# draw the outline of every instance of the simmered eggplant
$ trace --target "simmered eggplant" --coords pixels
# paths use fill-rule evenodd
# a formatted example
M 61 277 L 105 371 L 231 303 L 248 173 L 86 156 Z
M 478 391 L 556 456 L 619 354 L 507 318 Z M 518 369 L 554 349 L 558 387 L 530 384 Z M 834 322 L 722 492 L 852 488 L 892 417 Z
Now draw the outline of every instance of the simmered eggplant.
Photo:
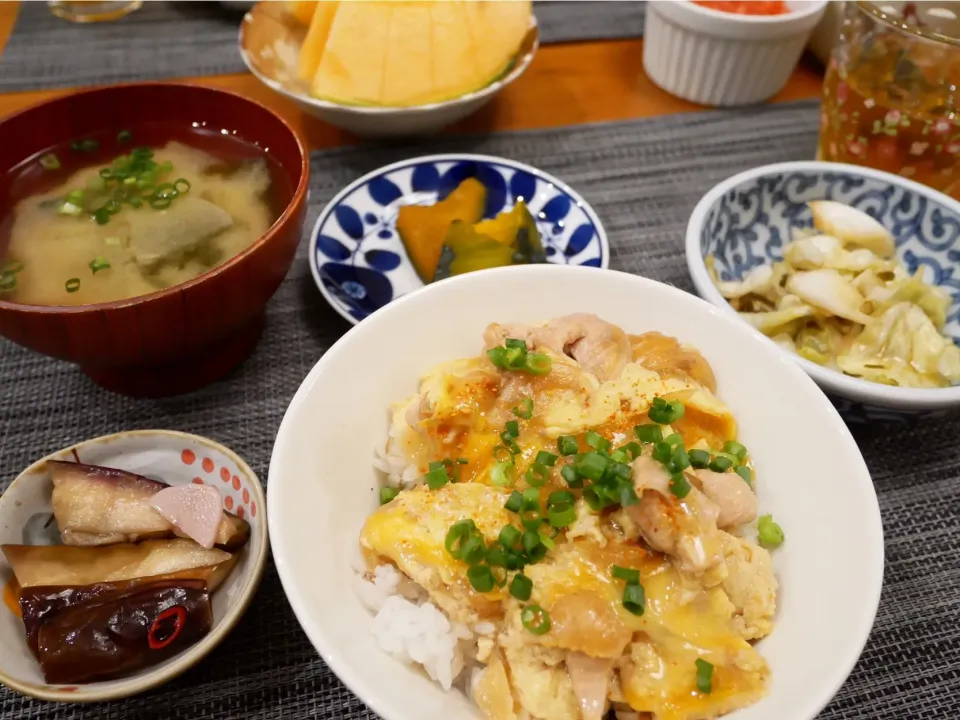
M 62 542 L 67 545 L 90 546 L 139 541 L 152 538 L 185 537 L 185 533 L 162 516 L 151 504 L 152 497 L 170 486 L 141 476 L 120 470 L 71 462 L 49 461 L 48 466 L 54 485 L 52 500 L 55 518 L 60 529 Z M 231 550 L 241 547 L 249 537 L 250 528 L 247 522 L 229 513 L 223 513 L 215 537 L 216 546 Z
M 80 586 L 101 583 L 120 582 L 145 577 L 166 575 L 208 567 L 207 583 L 211 593 L 219 586 L 233 568 L 237 557 L 219 549 L 206 550 L 188 539 L 149 540 L 139 544 L 120 544 L 104 547 L 41 546 L 9 545 L 0 546 L 16 577 L 21 589 L 39 586 Z
M 209 632 L 213 622 L 210 594 L 203 578 L 166 577 L 162 578 L 140 578 L 117 583 L 104 583 L 77 587 L 41 586 L 20 589 L 20 603 L 29 646 L 40 663 L 46 681 L 50 683 L 76 683 L 106 679 L 163 661 L 197 642 Z

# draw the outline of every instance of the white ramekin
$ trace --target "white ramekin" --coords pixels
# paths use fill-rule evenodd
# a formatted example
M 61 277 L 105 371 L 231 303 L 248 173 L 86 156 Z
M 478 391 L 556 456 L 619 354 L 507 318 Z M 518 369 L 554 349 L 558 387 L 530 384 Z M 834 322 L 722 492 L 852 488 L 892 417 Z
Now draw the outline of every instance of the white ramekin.
M 647 74 L 653 82 L 671 94 L 700 104 L 720 106 L 744 105 L 763 101 L 778 93 L 785 85 L 797 63 L 811 33 L 823 14 L 828 0 L 791 0 L 787 3 L 793 12 L 776 16 L 752 16 L 715 11 L 686 0 L 652 0 L 647 6 L 643 62 Z

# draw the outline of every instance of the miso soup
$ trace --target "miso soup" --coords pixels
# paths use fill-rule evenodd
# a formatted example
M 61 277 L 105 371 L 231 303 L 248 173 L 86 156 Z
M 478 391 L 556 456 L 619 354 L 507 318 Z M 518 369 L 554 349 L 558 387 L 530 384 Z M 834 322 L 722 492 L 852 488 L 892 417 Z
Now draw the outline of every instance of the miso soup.
M 195 278 L 244 251 L 272 226 L 292 194 L 280 169 L 262 149 L 225 134 L 151 124 L 136 128 L 113 130 L 54 147 L 25 162 L 3 180 L 0 190 L 0 211 L 5 220 L 0 227 L 0 299 L 32 305 L 80 305 L 121 300 L 168 288 Z

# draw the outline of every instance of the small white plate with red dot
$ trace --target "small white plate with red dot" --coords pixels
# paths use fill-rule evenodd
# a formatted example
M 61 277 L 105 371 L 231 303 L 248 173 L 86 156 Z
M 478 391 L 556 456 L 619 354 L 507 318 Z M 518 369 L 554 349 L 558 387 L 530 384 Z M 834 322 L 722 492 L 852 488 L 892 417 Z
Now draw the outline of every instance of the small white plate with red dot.
M 164 662 L 120 679 L 70 686 L 48 684 L 26 644 L 23 625 L 7 592 L 12 574 L 4 556 L 0 552 L 0 584 L 4 589 L 4 602 L 0 604 L 0 682 L 21 693 L 45 700 L 64 702 L 97 702 L 131 696 L 161 685 L 195 665 L 231 631 L 251 601 L 260 582 L 269 552 L 264 493 L 259 478 L 239 456 L 219 443 L 196 435 L 166 430 L 143 430 L 124 432 L 88 440 L 50 454 L 24 470 L 0 496 L 0 544 L 54 544 L 58 542 L 57 526 L 52 520 L 52 481 L 46 466 L 48 460 L 74 461 L 129 471 L 174 486 L 192 483 L 212 485 L 222 494 L 224 510 L 246 520 L 251 526 L 250 538 L 231 574 L 212 597 L 214 625 L 201 641 Z

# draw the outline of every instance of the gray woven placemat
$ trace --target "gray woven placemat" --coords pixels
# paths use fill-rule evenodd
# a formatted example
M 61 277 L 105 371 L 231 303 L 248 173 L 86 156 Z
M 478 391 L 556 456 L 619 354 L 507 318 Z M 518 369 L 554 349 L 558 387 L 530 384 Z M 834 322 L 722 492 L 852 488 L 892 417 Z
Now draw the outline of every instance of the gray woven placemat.
M 477 137 L 446 137 L 414 145 L 333 150 L 315 155 L 309 226 L 325 203 L 348 182 L 384 163 L 429 152 L 467 151 L 502 155 L 534 164 L 570 183 L 591 202 L 607 227 L 614 268 L 646 275 L 692 291 L 681 246 L 688 214 L 701 195 L 723 177 L 762 163 L 811 158 L 815 149 L 816 104 L 805 102 L 737 112 L 714 112 L 556 130 Z M 820 720 L 902 720 L 906 718 L 952 719 L 960 717 L 960 499 L 960 424 L 942 421 L 904 428 L 854 428 L 878 489 L 886 535 L 886 585 L 875 629 L 860 664 Z M 163 401 L 130 400 L 99 390 L 69 365 L 40 357 L 0 340 L 0 477 L 7 482 L 37 457 L 86 438 L 130 428 L 172 428 L 208 436 L 232 446 L 265 480 L 272 443 L 287 404 L 311 366 L 347 327 L 313 287 L 304 249 L 270 306 L 268 328 L 255 354 L 232 377 L 194 395 Z M 374 717 L 317 659 L 285 600 L 272 563 L 256 598 L 237 629 L 204 663 L 178 680 L 140 698 L 91 707 L 53 706 L 0 690 L 0 718 L 47 720 L 251 720 L 360 720 Z
M 145 2 L 141 9 L 116 22 L 88 25 L 74 24 L 53 16 L 44 1 L 23 2 L 11 37 L 0 57 L 0 92 L 106 84 L 129 81 L 192 77 L 247 71 L 236 48 L 242 12 L 214 2 Z M 644 20 L 644 3 L 633 0 L 617 2 L 551 0 L 535 4 L 543 43 L 634 37 L 642 36 Z

